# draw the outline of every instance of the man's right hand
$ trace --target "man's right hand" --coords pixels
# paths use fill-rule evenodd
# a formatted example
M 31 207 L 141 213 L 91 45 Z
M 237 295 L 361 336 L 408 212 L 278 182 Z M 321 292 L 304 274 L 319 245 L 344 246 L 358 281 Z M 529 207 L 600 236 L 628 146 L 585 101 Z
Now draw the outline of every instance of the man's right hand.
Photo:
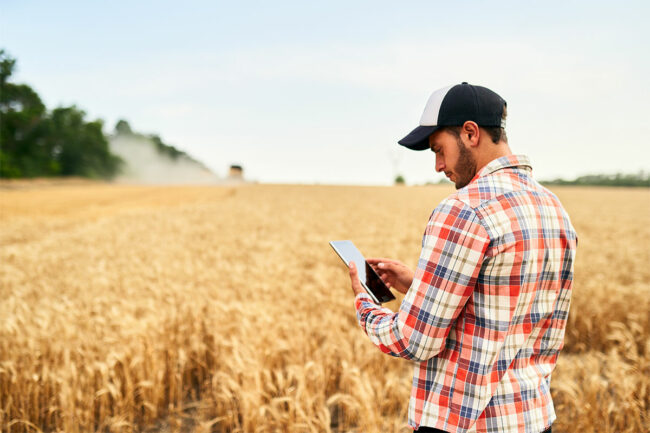
M 414 277 L 414 272 L 400 261 L 386 258 L 367 258 L 366 260 L 379 275 L 384 282 L 389 288 L 393 288 L 399 292 L 405 294 L 411 285 Z

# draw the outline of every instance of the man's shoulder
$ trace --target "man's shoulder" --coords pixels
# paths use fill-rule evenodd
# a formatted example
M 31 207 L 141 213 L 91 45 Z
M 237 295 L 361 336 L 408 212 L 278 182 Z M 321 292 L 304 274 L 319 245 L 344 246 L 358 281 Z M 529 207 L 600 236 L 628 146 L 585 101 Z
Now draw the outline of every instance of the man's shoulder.
M 460 202 L 473 209 L 478 209 L 486 203 L 497 198 L 513 189 L 505 185 L 501 179 L 494 175 L 489 176 L 479 177 L 464 187 L 459 189 L 447 197 L 445 201 L 454 202 L 452 201 Z
M 475 210 L 466 199 L 458 195 L 458 192 L 456 192 L 451 194 L 445 198 L 440 202 L 436 208 L 436 210 L 440 211 L 444 211 L 446 213 L 456 213 L 469 210 L 473 212 Z
M 442 203 L 461 203 L 472 210 L 487 228 L 496 224 L 505 223 L 506 220 L 517 220 L 534 216 L 545 215 L 549 218 L 556 218 L 564 221 L 563 225 L 567 230 L 574 231 L 567 213 L 556 195 L 533 179 L 529 173 L 516 170 L 501 170 L 475 179 L 464 187 L 458 190 L 446 198 Z
M 514 169 L 504 169 L 477 178 L 464 187 L 451 194 L 447 199 L 456 200 L 464 203 L 473 209 L 477 209 L 483 207 L 488 203 L 500 200 L 514 194 L 535 194 L 548 195 L 555 197 L 550 191 L 543 187 L 525 172 Z
M 487 230 L 481 216 L 477 210 L 471 207 L 464 201 L 460 200 L 457 194 L 452 194 L 441 201 L 431 214 L 427 226 L 427 233 L 433 228 L 439 229 L 444 226 L 444 232 L 453 232 L 457 234 L 461 232 L 472 235 L 470 237 L 476 238 L 481 232 L 483 237 L 487 237 Z

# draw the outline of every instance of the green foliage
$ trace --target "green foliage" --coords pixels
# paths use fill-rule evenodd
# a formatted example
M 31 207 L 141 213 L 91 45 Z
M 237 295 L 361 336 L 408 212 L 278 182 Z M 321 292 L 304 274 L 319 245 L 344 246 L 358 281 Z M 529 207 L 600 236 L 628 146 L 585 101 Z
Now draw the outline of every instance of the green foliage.
M 593 174 L 581 176 L 573 180 L 558 179 L 541 182 L 547 185 L 563 185 L 586 186 L 609 186 L 632 187 L 650 187 L 650 174 L 643 171 L 638 172 L 640 173 L 632 174 L 625 174 L 621 173 L 611 174 Z
M 0 85 L 4 86 L 8 78 L 13 72 L 15 65 L 16 61 L 5 53 L 4 49 L 0 49 Z
M 396 185 L 404 185 L 405 183 L 405 178 L 400 174 L 401 175 L 397 175 L 394 181 Z
M 186 155 L 184 152 L 180 151 L 174 147 L 170 145 L 164 143 L 158 135 L 152 135 L 148 138 L 150 138 L 156 147 L 156 148 L 159 153 L 167 156 L 174 160 L 178 159 L 182 155 Z
M 15 60 L 6 54 L 4 50 L 0 50 L 0 177 L 10 178 L 48 176 L 81 176 L 95 178 L 110 178 L 119 171 L 122 160 L 110 153 L 107 141 L 102 131 L 102 122 L 98 120 L 90 122 L 84 121 L 85 113 L 74 106 L 57 108 L 49 113 L 36 92 L 25 84 L 15 84 L 8 81 L 15 66 Z
M 53 150 L 52 157 L 59 167 L 61 175 L 70 176 L 80 176 L 94 178 L 110 178 L 119 170 L 121 161 L 118 157 L 111 154 L 109 150 L 108 142 L 102 131 L 103 123 L 99 120 L 88 122 L 84 121 L 85 113 L 74 106 L 70 107 L 61 107 L 54 109 L 46 121 L 48 126 L 47 137 L 50 144 L 49 148 Z
M 133 132 L 131 128 L 129 123 L 125 120 L 121 119 L 116 123 L 115 129 L 115 133 L 118 134 L 122 134 L 129 135 L 133 134 Z

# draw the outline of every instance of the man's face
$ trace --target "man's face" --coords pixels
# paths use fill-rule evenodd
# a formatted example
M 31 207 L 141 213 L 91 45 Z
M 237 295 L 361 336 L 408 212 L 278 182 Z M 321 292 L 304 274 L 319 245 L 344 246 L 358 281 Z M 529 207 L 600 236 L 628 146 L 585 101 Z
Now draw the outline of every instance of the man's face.
M 437 172 L 444 172 L 448 179 L 455 183 L 456 190 L 465 186 L 472 180 L 476 173 L 476 161 L 469 149 L 463 143 L 461 139 L 452 133 L 445 130 L 439 130 L 429 137 L 430 148 L 436 154 L 436 161 L 435 168 Z

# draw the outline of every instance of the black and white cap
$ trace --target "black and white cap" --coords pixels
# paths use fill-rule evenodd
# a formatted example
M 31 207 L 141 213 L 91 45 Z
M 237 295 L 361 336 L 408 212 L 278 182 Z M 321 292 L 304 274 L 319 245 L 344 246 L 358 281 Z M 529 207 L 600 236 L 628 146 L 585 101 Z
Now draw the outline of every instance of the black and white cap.
M 505 127 L 505 122 L 502 118 L 503 110 L 507 102 L 494 92 L 484 87 L 471 85 L 464 81 L 462 84 L 453 85 L 434 91 L 428 100 L 418 126 L 398 143 L 410 149 L 417 150 L 429 149 L 429 136 L 443 126 L 461 126 L 467 121 L 475 121 L 479 126 L 490 127 Z

